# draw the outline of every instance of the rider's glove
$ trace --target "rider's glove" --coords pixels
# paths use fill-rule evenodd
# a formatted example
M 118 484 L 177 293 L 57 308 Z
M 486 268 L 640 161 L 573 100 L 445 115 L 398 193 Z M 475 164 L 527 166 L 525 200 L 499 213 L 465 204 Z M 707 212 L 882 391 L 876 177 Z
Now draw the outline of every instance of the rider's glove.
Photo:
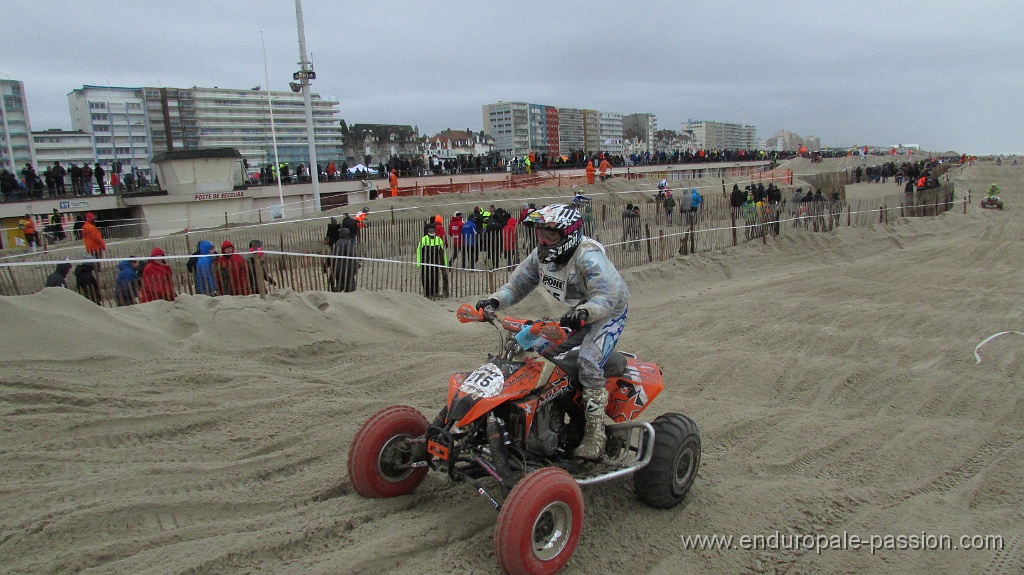
M 495 298 L 491 298 L 479 300 L 476 304 L 475 309 L 482 310 L 486 307 L 490 307 L 495 311 L 499 308 L 500 302 Z
M 580 308 L 575 308 L 570 310 L 563 315 L 559 323 L 562 327 L 566 327 L 573 330 L 578 330 L 584 326 L 585 322 L 588 318 L 588 313 L 586 309 Z

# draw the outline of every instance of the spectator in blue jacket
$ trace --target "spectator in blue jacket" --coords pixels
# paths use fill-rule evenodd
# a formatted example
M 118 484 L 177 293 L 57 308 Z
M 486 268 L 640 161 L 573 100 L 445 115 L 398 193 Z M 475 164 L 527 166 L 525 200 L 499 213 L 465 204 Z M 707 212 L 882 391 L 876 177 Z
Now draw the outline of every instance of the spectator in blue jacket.
M 135 304 L 137 300 L 140 277 L 138 271 L 140 263 L 136 260 L 132 260 L 126 259 L 118 263 L 118 273 L 115 284 L 115 299 L 118 306 L 127 306 Z
M 217 288 L 216 273 L 214 269 L 214 258 L 210 257 L 198 257 L 195 266 L 195 277 L 196 293 L 206 295 L 213 296 L 217 296 Z M 208 256 L 214 252 L 212 242 L 205 240 L 201 240 L 198 245 L 198 251 L 200 256 Z
M 461 231 L 463 242 L 465 255 L 468 256 L 469 263 L 467 267 L 464 259 L 463 267 L 475 268 L 479 253 L 479 245 L 478 241 L 479 231 L 473 218 L 469 218 L 463 223 Z
M 691 193 L 690 212 L 696 212 L 698 211 L 703 200 L 701 195 L 695 187 L 691 189 Z

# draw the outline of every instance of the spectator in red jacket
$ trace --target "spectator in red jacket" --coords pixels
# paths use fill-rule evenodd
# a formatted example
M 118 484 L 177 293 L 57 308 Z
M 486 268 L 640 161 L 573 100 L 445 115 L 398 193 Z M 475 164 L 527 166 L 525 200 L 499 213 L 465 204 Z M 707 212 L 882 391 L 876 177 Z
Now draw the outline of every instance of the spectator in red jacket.
M 452 257 L 449 260 L 449 265 L 454 265 L 455 258 L 462 252 L 463 254 L 463 263 L 465 259 L 462 234 L 463 218 L 461 212 L 456 212 L 449 222 L 448 233 L 451 239 L 451 245 L 453 249 Z
M 534 210 L 529 203 L 522 203 L 521 207 L 517 221 L 521 222 L 524 221 L 527 216 Z
M 246 262 L 243 257 L 235 252 L 232 242 L 225 240 L 222 244 L 222 255 L 217 259 L 218 275 L 218 290 L 221 295 L 251 295 Z
M 508 266 L 518 265 L 516 233 L 516 226 L 517 222 L 515 218 L 510 217 L 502 229 L 502 240 L 503 250 Z
M 142 287 L 139 294 L 140 303 L 158 300 L 174 301 L 175 295 L 173 284 L 173 271 L 164 259 L 152 259 L 144 267 L 142 273 Z M 163 258 L 165 252 L 159 247 L 152 249 L 151 258 Z

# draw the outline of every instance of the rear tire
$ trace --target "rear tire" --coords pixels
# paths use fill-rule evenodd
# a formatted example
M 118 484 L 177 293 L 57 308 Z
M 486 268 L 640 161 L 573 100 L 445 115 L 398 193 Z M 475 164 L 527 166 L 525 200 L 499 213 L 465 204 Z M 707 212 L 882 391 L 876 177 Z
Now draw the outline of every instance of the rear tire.
M 649 464 L 634 474 L 634 489 L 640 499 L 649 506 L 657 508 L 670 508 L 679 504 L 689 492 L 698 473 L 701 456 L 701 443 L 699 431 L 695 423 L 688 417 L 675 413 L 667 413 L 655 419 L 652 425 L 655 430 L 655 440 L 652 457 Z
M 417 409 L 405 406 L 392 406 L 377 412 L 366 421 L 356 434 L 348 455 L 348 476 L 357 493 L 368 498 L 390 498 L 410 493 L 422 482 L 427 472 L 426 466 L 412 469 L 398 467 L 412 462 L 412 450 L 407 440 L 423 436 L 428 428 L 428 421 Z
M 549 467 L 533 471 L 518 482 L 506 499 L 499 515 L 494 537 L 495 554 L 502 572 L 511 575 L 547 575 L 557 573 L 572 556 L 581 535 L 584 516 L 584 504 L 581 490 L 573 477 L 564 469 Z

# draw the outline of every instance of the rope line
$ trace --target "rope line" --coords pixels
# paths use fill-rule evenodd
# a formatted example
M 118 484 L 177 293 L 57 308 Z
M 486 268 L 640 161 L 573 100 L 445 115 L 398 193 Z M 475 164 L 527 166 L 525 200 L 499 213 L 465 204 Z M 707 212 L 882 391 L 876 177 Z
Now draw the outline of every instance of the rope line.
M 1001 336 L 1008 334 L 1016 334 L 1024 336 L 1024 332 L 1012 331 L 1003 331 L 995 334 L 987 338 L 978 344 L 975 348 L 974 354 L 976 359 L 976 363 L 981 363 L 981 357 L 979 353 L 980 348 L 991 341 Z

